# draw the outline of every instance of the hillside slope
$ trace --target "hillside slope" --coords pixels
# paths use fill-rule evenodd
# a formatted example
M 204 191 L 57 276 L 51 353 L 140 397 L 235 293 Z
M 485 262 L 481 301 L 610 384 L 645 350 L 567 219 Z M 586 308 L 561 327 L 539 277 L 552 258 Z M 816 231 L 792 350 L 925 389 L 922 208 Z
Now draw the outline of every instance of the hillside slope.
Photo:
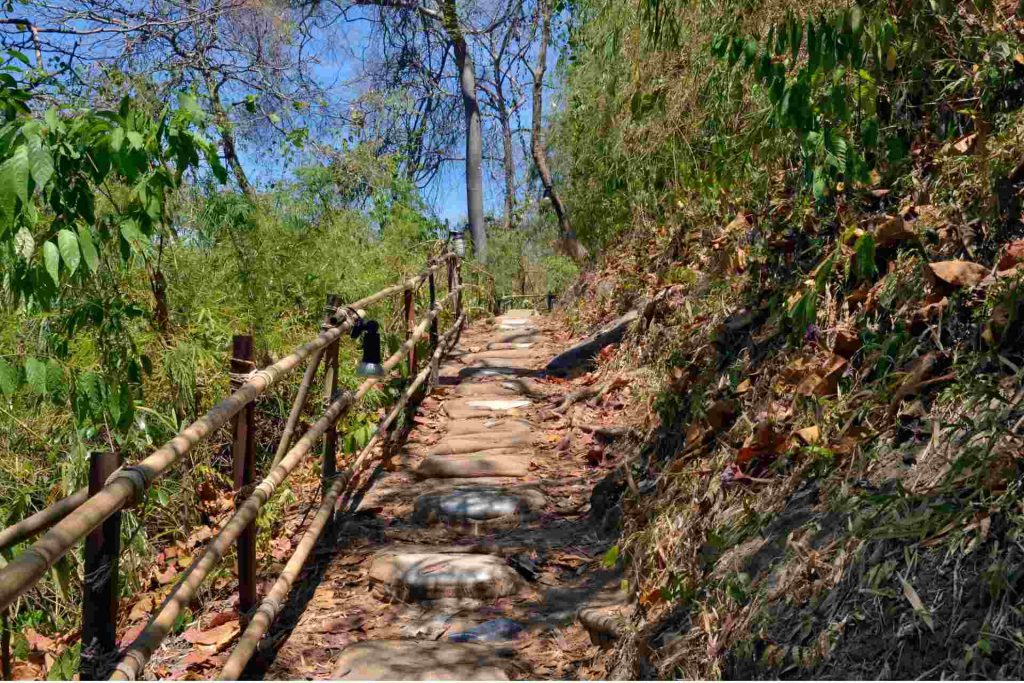
M 1011 677 L 1024 674 L 1021 592 L 1021 427 L 1024 423 L 1021 294 L 1024 283 L 1024 142 L 1024 12 L 1013 2 L 802 3 L 745 1 L 737 11 L 708 2 L 586 2 L 565 70 L 567 98 L 556 138 L 570 206 L 588 246 L 602 246 L 605 260 L 578 282 L 567 314 L 581 331 L 635 308 L 642 314 L 621 347 L 601 354 L 593 381 L 628 387 L 631 465 L 612 488 L 621 493 L 620 541 L 608 558 L 624 568 L 633 600 L 628 629 L 608 656 L 617 675 L 749 678 Z

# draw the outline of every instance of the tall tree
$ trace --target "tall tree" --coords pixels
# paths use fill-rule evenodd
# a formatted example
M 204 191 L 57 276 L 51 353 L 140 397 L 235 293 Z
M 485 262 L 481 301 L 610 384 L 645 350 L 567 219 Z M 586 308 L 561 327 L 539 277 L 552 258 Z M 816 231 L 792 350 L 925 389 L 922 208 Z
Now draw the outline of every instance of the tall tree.
M 424 28 L 438 30 L 442 35 L 454 58 L 454 65 L 463 108 L 464 138 L 464 156 L 468 223 L 474 246 L 474 254 L 477 260 L 486 262 L 487 242 L 483 205 L 483 134 L 476 73 L 469 38 L 489 34 L 507 21 L 516 3 L 500 8 L 483 27 L 475 27 L 461 14 L 456 0 L 426 0 L 419 2 L 412 0 L 338 0 L 343 11 L 353 7 L 376 7 L 382 12 L 414 13 L 424 19 Z M 377 22 L 386 26 L 391 25 L 412 26 L 410 21 L 381 14 Z M 408 55 L 399 55 L 404 59 Z
M 586 259 L 588 252 L 578 239 L 572 225 L 567 211 L 555 187 L 547 158 L 546 146 L 543 131 L 543 98 L 544 80 L 547 64 L 547 48 L 550 41 L 551 29 L 551 13 L 552 9 L 550 0 L 537 0 L 535 20 L 535 32 L 539 32 L 538 44 L 535 64 L 531 69 L 533 77 L 531 154 L 543 186 L 545 195 L 550 201 L 558 222 L 560 249 L 577 263 L 581 263 Z
M 502 148 L 502 172 L 504 188 L 504 212 L 506 229 L 512 228 L 516 209 L 516 165 L 514 141 L 516 133 L 513 122 L 523 104 L 520 84 L 515 74 L 530 46 L 530 40 L 524 40 L 522 2 L 517 0 L 509 14 L 509 20 L 502 26 L 484 36 L 480 42 L 488 61 L 488 66 L 479 84 L 481 91 L 485 96 L 484 101 L 492 112 L 497 124 Z

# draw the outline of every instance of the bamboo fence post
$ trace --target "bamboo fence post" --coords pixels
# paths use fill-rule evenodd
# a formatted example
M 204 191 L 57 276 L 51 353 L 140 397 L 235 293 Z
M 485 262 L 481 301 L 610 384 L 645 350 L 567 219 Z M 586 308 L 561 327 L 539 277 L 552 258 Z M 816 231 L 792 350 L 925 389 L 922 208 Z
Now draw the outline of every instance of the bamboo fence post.
M 322 455 L 322 491 L 326 494 L 330 487 L 330 482 L 334 477 L 337 471 L 337 460 L 336 456 L 338 435 L 336 424 L 332 423 L 324 435 L 324 443 Z M 337 392 L 337 378 L 339 343 L 336 341 L 326 348 L 324 356 L 324 402 L 327 407 L 335 400 Z M 335 294 L 329 294 L 327 305 L 328 310 L 332 310 L 340 304 L 340 297 Z
M 86 536 L 84 553 L 85 557 L 82 605 L 81 649 L 79 667 L 80 679 L 85 680 L 104 680 L 111 672 L 117 647 L 116 628 L 117 618 L 121 512 L 116 512 Z M 120 456 L 114 452 L 102 452 L 90 454 L 89 494 L 93 495 L 104 487 L 108 479 L 120 466 Z
M 434 271 L 430 270 L 428 278 L 429 306 L 431 310 L 436 306 L 436 287 Z M 431 351 L 436 348 L 438 343 L 439 324 L 436 318 L 431 324 L 429 342 Z
M 254 479 L 255 459 L 254 437 L 255 433 L 255 402 L 251 400 L 232 420 L 232 447 L 233 483 L 236 511 L 241 503 L 249 497 Z M 240 622 L 245 623 L 249 614 L 256 606 L 256 525 L 253 521 L 239 536 L 236 544 L 238 589 Z M 251 336 L 235 335 L 232 344 L 232 356 L 230 360 L 231 383 L 233 392 L 243 384 L 249 372 L 255 370 L 253 340 Z
M 5 607 L 0 617 L 2 629 L 2 634 L 0 634 L 0 669 L 4 680 L 13 680 L 10 646 L 10 625 L 9 621 L 10 609 Z
M 404 293 L 403 300 L 403 304 L 405 316 L 405 335 L 407 341 L 410 338 L 411 332 L 416 323 L 415 315 L 414 290 L 410 289 Z M 408 362 L 409 377 L 414 377 L 417 372 L 417 357 L 415 344 L 409 349 Z

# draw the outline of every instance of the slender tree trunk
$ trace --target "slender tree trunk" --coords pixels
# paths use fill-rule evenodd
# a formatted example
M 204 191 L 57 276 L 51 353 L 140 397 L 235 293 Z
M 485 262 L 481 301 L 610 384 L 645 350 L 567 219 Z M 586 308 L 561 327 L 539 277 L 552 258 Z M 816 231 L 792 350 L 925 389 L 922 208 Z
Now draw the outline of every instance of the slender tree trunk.
M 215 83 L 211 73 L 207 72 L 204 75 L 214 117 L 214 121 L 220 133 L 222 148 L 225 160 L 235 177 L 240 189 L 250 200 L 255 199 L 255 192 L 242 166 L 238 157 L 236 144 L 230 121 L 219 96 L 219 85 Z
M 481 262 L 486 262 L 486 235 L 484 223 L 482 177 L 482 130 L 473 63 L 465 37 L 462 32 L 456 11 L 455 0 L 444 0 L 441 4 L 445 29 L 453 45 L 465 112 L 466 122 L 466 185 L 469 226 L 473 241 L 475 258 Z
M 562 251 L 577 263 L 581 263 L 586 259 L 588 252 L 578 239 L 573 229 L 567 212 L 555 188 L 547 159 L 542 127 L 543 117 L 543 81 L 546 69 L 546 58 L 547 46 L 550 40 L 550 19 L 551 13 L 550 0 L 538 0 L 538 18 L 540 26 L 540 37 L 537 56 L 537 65 L 533 70 L 531 153 L 543 186 L 545 194 L 550 200 L 558 221 L 559 229 L 559 245 Z
M 512 229 L 513 217 L 515 209 L 515 170 L 513 144 L 513 136 L 509 111 L 506 103 L 502 85 L 502 71 L 500 61 L 496 59 L 493 65 L 495 76 L 495 82 L 496 108 L 502 135 L 503 155 L 503 165 L 505 185 L 504 209 L 505 213 L 505 229 Z

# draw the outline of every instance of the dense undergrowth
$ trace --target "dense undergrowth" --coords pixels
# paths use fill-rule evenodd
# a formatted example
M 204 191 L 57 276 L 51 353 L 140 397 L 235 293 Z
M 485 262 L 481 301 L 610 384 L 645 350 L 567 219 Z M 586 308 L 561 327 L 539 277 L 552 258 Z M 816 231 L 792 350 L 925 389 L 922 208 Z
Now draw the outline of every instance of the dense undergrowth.
M 557 158 L 580 235 L 604 259 L 577 283 L 573 319 L 581 329 L 635 306 L 646 313 L 637 330 L 600 372 L 628 376 L 650 408 L 630 450 L 635 494 L 624 492 L 620 555 L 634 600 L 630 633 L 616 648 L 617 673 L 632 676 L 840 678 L 1019 677 L 1024 667 L 1024 616 L 1020 615 L 1022 534 L 1020 449 L 1024 407 L 1020 268 L 1024 255 L 1024 8 L 1016 2 L 854 2 L 749 0 L 737 3 L 591 0 L 580 5 L 565 61 L 566 105 L 557 126 Z

